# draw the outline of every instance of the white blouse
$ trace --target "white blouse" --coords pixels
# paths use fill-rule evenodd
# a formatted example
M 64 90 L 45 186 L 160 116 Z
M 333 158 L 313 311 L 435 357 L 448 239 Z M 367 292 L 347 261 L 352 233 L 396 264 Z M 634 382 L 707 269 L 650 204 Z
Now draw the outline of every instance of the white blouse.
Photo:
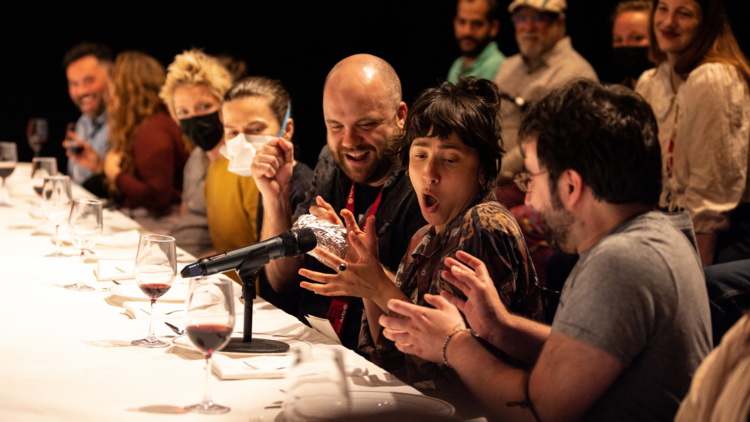
M 665 61 L 659 67 L 646 71 L 639 79 L 636 89 L 651 105 L 658 123 L 663 165 L 663 187 L 659 205 L 673 211 L 683 208 L 690 213 L 697 233 L 712 233 L 729 228 L 729 212 L 741 203 L 750 202 L 750 192 L 748 188 L 748 158 L 750 138 L 750 92 L 747 85 L 733 66 L 716 63 L 704 64 L 693 70 L 679 87 L 676 94 L 672 90 L 669 64 Z

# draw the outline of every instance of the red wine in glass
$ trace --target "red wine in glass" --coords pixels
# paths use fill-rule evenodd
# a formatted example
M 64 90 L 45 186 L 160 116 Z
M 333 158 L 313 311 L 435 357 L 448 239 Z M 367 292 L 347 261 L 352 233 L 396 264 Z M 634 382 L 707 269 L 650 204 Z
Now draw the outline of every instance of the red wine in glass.
M 0 164 L 0 178 L 4 179 L 10 176 L 14 171 L 16 163 L 14 162 L 10 163 L 4 162 Z
M 224 344 L 231 335 L 233 330 L 232 328 L 227 325 L 219 324 L 204 324 L 202 325 L 191 325 L 186 327 L 187 334 L 193 345 L 205 354 L 211 354 Z
M 156 300 L 168 292 L 172 285 L 167 284 L 157 283 L 149 283 L 147 284 L 139 284 L 138 286 L 141 290 L 147 296 L 152 300 Z

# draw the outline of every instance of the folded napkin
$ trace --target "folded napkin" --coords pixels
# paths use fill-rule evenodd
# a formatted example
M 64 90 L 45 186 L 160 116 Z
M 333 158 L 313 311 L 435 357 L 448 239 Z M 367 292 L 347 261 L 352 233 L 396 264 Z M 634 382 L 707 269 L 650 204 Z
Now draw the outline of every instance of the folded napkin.
M 242 379 L 275 379 L 284 378 L 292 365 L 293 357 L 291 354 L 282 356 L 256 356 L 248 358 L 238 359 L 233 359 L 230 357 L 219 353 L 212 356 L 212 370 L 221 380 Z M 364 376 L 369 373 L 367 368 L 352 367 L 345 363 L 345 371 L 347 376 Z
M 154 306 L 154 317 L 181 317 L 184 315 L 185 303 L 179 303 L 157 302 Z M 138 302 L 132 301 L 130 302 L 124 302 L 123 305 L 125 309 L 125 315 L 132 319 L 145 319 L 150 318 L 151 306 L 149 302 Z
M 115 280 L 134 279 L 134 260 L 99 260 L 95 272 L 96 277 L 99 281 L 110 280 Z

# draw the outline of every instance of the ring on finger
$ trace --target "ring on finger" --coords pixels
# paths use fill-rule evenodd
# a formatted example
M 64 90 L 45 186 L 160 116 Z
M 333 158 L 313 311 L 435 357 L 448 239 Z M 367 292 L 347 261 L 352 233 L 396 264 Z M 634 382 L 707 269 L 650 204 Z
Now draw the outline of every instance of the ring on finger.
M 338 266 L 338 270 L 341 271 L 346 271 L 347 267 L 347 265 L 346 261 L 344 261 Z

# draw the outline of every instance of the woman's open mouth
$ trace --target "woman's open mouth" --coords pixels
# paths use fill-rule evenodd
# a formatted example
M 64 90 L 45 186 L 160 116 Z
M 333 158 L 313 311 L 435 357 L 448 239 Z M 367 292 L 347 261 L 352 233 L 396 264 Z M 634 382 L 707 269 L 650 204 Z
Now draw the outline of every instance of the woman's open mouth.
M 423 193 L 423 203 L 425 208 L 424 211 L 428 213 L 430 213 L 435 212 L 438 206 L 439 202 L 439 200 L 435 197 L 430 194 L 426 193 Z

